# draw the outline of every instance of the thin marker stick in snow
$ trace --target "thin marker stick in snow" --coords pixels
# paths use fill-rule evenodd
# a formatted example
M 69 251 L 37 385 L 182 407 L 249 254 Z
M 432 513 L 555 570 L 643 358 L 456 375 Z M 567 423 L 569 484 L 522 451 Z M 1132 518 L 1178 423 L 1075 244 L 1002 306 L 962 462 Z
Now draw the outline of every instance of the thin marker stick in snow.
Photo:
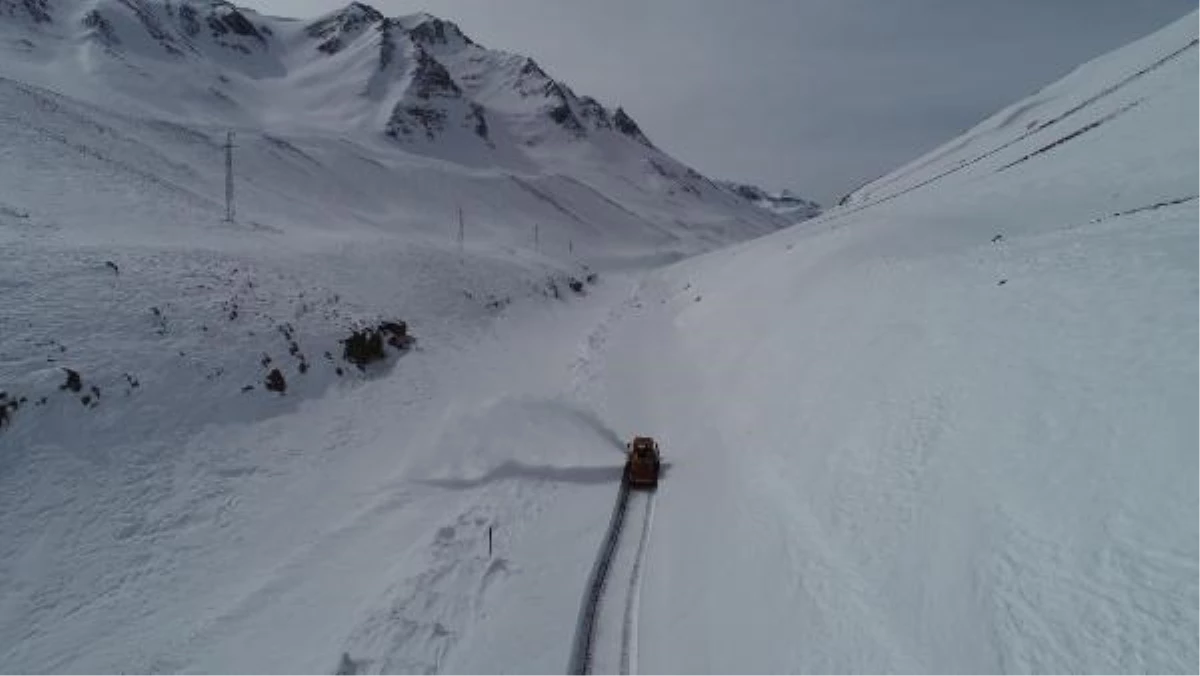
M 493 530 L 492 526 L 489 526 L 488 531 L 488 550 L 489 558 L 491 558 L 493 553 Z
M 464 247 L 465 235 L 463 214 L 463 210 L 460 206 L 458 209 L 458 239 L 460 254 L 462 253 Z
M 233 154 L 234 143 L 233 145 L 234 132 L 230 130 L 227 134 L 227 140 L 224 146 L 225 152 L 225 162 L 226 174 L 225 179 L 226 215 L 225 222 L 233 222 L 235 214 L 234 199 Z

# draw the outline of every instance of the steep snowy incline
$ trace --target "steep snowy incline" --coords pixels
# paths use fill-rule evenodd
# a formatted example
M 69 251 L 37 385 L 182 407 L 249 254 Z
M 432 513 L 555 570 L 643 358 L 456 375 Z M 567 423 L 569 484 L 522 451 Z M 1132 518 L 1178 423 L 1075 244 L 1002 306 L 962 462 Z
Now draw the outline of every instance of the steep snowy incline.
M 1005 170 L 1015 167 L 1035 155 L 1043 153 L 1094 130 L 1141 104 L 1142 80 L 1164 67 L 1177 68 L 1178 61 L 1194 57 L 1197 46 L 1194 31 L 1189 35 L 1187 22 L 1177 22 L 1162 34 L 1135 42 L 1121 50 L 1125 58 L 1119 65 L 1105 57 L 1080 66 L 1068 76 L 1043 88 L 1031 96 L 1002 110 L 959 137 L 887 175 L 864 186 L 844 198 L 844 205 L 860 206 L 887 200 L 972 167 L 978 162 L 991 161 L 998 153 L 1005 152 L 1006 162 L 990 167 Z M 1195 134 L 1181 130 L 1180 149 L 1187 151 Z M 1027 152 L 1014 154 L 1009 149 L 1020 144 Z M 1117 200 L 1120 194 L 1109 196 Z
M 641 605 L 641 669 L 648 674 L 1133 674 L 1189 674 L 1200 661 L 1200 502 L 1195 493 L 1200 396 L 1200 145 L 1198 13 L 1084 68 L 931 156 L 863 190 L 851 203 L 808 225 L 674 266 L 643 288 L 642 301 L 663 314 L 630 322 L 613 337 L 602 413 L 658 433 L 673 470 L 661 486 Z
M 636 297 L 648 312 L 627 315 L 606 333 L 605 368 L 589 397 L 601 416 L 657 435 L 673 469 L 657 493 L 654 535 L 643 570 L 638 672 L 1193 672 L 1198 663 L 1197 417 L 1197 69 L 1195 14 L 1145 39 L 1090 63 L 933 154 L 864 189 L 847 204 L 810 223 L 736 247 L 692 259 L 650 276 Z

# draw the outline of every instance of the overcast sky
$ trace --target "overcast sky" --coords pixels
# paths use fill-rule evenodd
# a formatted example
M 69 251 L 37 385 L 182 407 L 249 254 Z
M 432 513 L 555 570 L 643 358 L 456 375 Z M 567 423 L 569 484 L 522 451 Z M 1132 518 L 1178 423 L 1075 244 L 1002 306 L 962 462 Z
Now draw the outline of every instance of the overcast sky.
M 551 76 L 611 106 L 623 105 L 658 146 L 711 177 L 752 182 L 773 190 L 785 187 L 829 205 L 846 192 L 940 144 L 999 109 L 1063 75 L 1074 66 L 1146 34 L 1195 9 L 1197 0 L 602 0 L 376 0 L 370 3 L 389 16 L 424 11 L 452 20 L 481 45 L 533 56 Z M 277 16 L 313 16 L 347 4 L 349 0 L 239 0 L 243 4 Z

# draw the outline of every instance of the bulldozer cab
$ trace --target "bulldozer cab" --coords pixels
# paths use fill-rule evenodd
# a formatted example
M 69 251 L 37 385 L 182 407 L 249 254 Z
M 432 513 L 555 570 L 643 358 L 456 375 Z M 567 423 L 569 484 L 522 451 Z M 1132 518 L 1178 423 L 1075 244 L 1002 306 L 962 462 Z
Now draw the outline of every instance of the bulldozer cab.
M 636 437 L 627 444 L 628 455 L 625 470 L 625 479 L 632 487 L 656 487 L 658 480 L 661 465 L 658 446 L 654 439 L 649 437 Z
M 653 439 L 648 437 L 636 437 L 630 445 L 632 454 L 648 459 L 656 455 L 657 446 Z

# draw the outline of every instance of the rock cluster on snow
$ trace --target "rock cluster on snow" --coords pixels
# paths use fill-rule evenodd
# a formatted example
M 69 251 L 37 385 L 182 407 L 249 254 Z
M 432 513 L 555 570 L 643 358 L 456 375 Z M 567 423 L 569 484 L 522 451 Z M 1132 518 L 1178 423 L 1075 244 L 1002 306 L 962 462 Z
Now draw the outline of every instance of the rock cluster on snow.
M 6 15 L 12 18 L 27 18 L 36 23 L 49 23 L 53 22 L 49 0 L 0 0 L 0 15 Z
M 407 351 L 414 344 L 414 338 L 408 334 L 407 325 L 404 321 L 383 321 L 374 326 L 363 327 L 352 331 L 349 337 L 343 340 L 343 357 L 361 370 L 369 364 L 385 360 L 387 353 L 385 346 L 389 346 L 401 352 Z

